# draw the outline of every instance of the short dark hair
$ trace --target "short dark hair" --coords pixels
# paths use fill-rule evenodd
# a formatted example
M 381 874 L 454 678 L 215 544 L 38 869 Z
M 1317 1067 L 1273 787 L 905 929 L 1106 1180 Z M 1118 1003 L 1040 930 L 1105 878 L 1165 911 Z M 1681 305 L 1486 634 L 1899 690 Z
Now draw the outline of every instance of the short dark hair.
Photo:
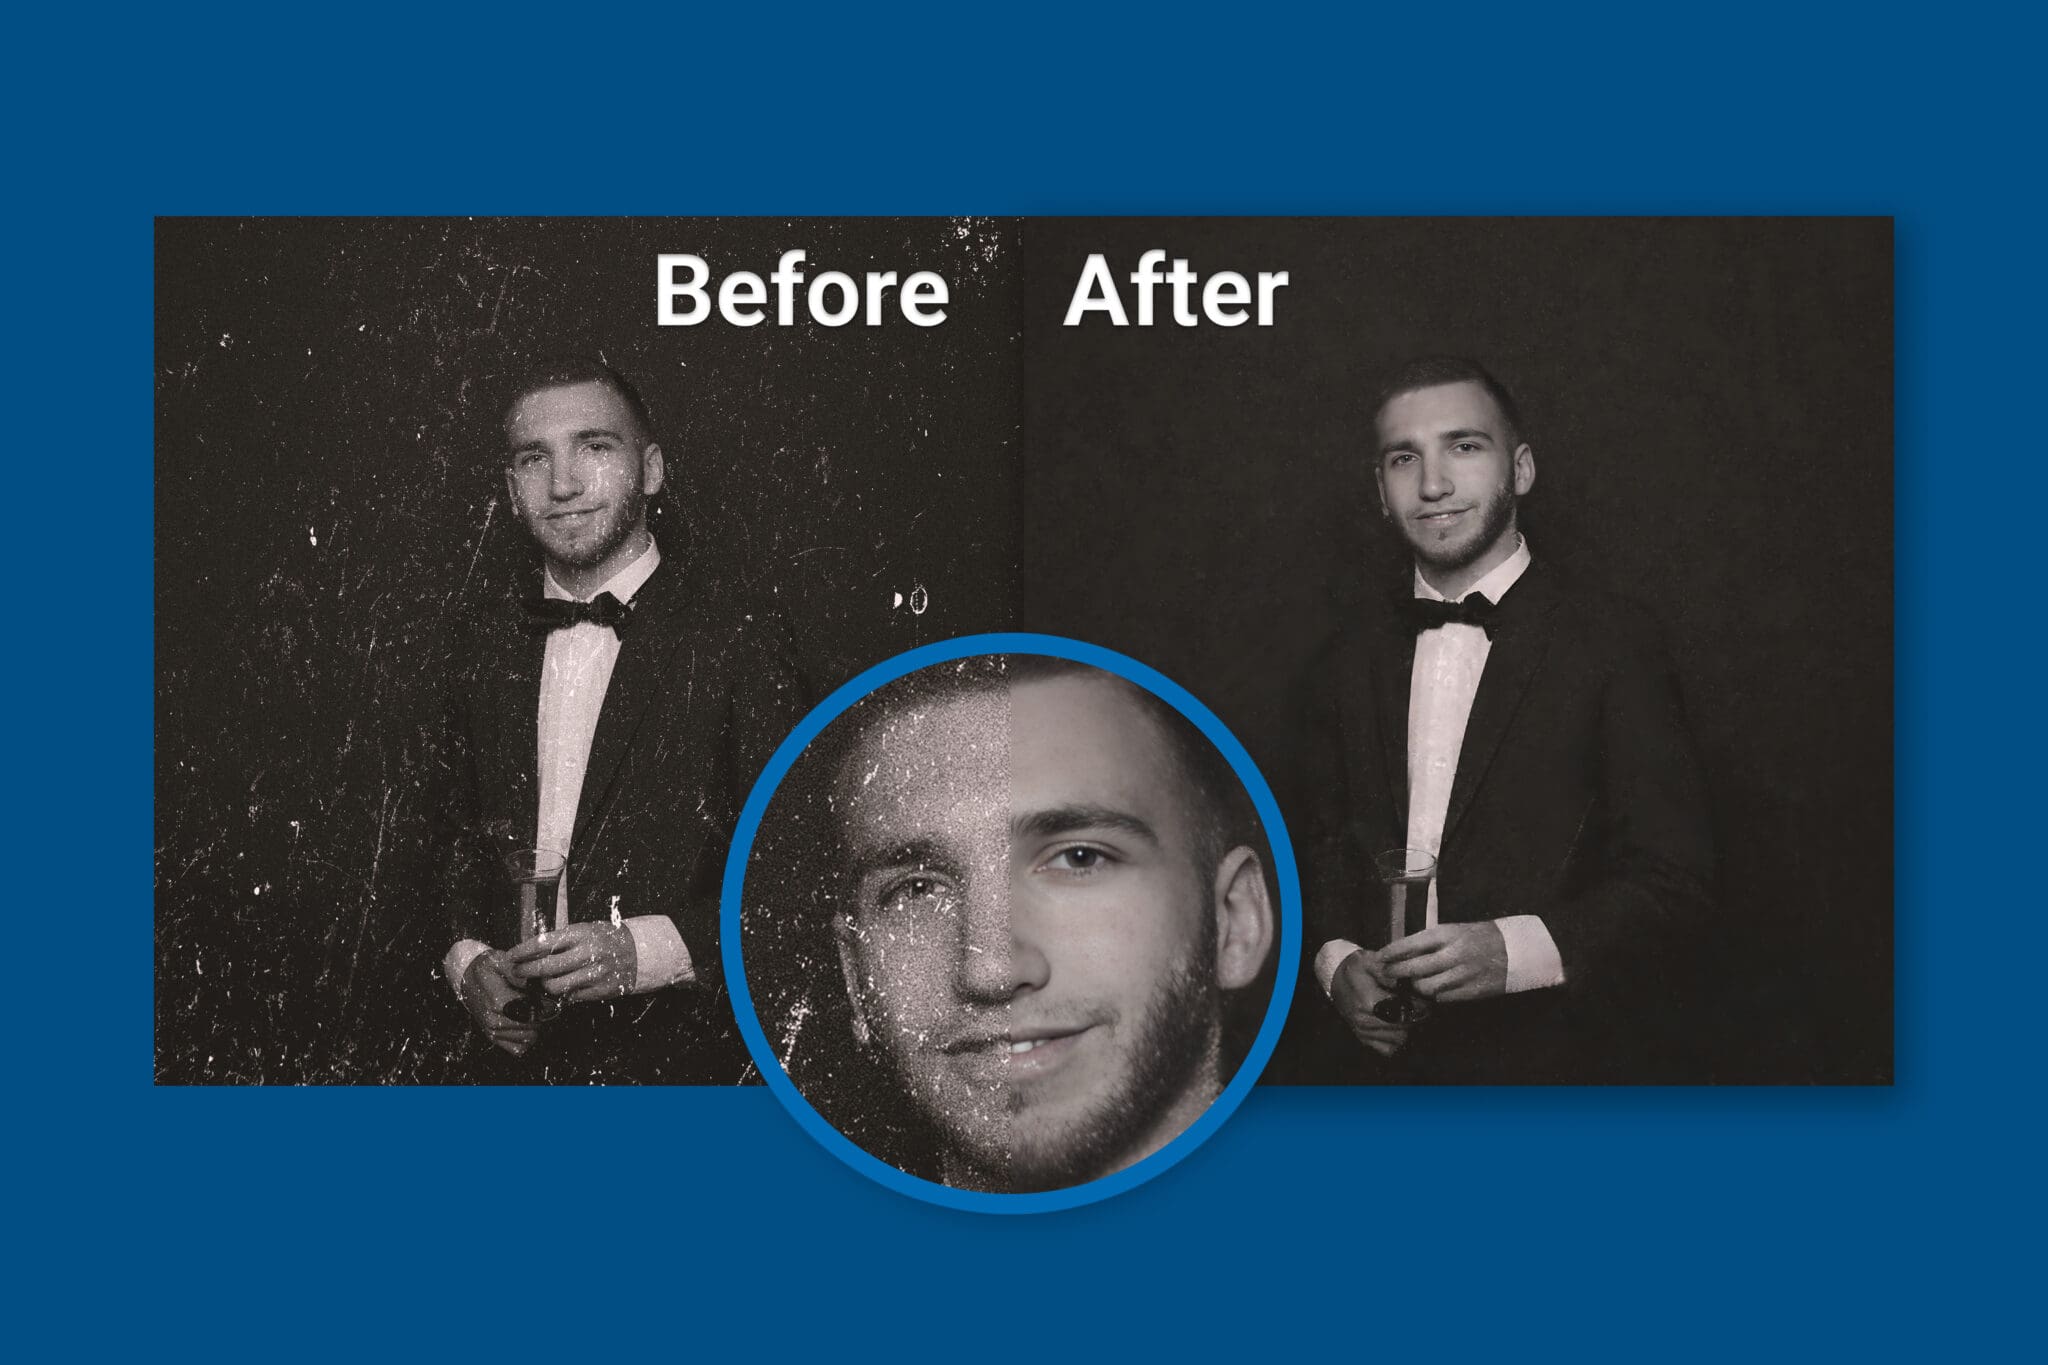
M 1410 359 L 1387 373 L 1374 391 L 1370 418 L 1375 424 L 1389 402 L 1400 395 L 1423 389 L 1464 382 L 1477 383 L 1492 399 L 1510 428 L 1507 434 L 1510 446 L 1521 440 L 1524 429 L 1519 409 L 1511 393 L 1495 376 L 1476 360 L 1461 356 L 1437 355 Z
M 508 376 L 498 411 L 501 422 L 520 401 L 533 394 L 548 389 L 592 382 L 606 384 L 620 397 L 639 426 L 642 441 L 653 441 L 655 428 L 648 406 L 635 386 L 619 371 L 599 357 L 586 354 L 566 354 L 543 358 L 525 365 Z
M 1101 680 L 1121 687 L 1155 722 L 1167 738 L 1170 754 L 1188 789 L 1195 818 L 1196 855 L 1206 875 L 1212 876 L 1227 852 L 1241 844 L 1264 849 L 1257 811 L 1231 764 L 1203 732 L 1178 709 L 1148 689 L 1107 670 L 1059 656 L 1019 653 L 972 656 L 921 669 L 889 682 L 854 704 L 833 728 L 840 731 L 828 771 L 837 774 L 857 751 L 876 724 L 912 706 L 936 703 L 959 696 L 1000 690 L 1017 684 L 1073 677 Z

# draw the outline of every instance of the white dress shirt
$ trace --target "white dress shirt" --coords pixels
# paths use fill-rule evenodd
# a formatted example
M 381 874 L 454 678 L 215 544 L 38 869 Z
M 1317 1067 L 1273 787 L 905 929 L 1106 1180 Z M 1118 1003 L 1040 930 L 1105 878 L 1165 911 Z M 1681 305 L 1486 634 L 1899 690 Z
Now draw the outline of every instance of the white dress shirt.
M 1437 857 L 1468 720 L 1493 642 L 1481 626 L 1453 623 L 1418 633 L 1412 667 L 1408 716 L 1409 818 L 1405 845 Z M 1511 993 L 1561 985 L 1566 977 L 1555 941 L 1539 915 L 1527 914 L 1495 919 L 1507 952 L 1506 990 Z M 1508 558 L 1456 599 L 1447 599 L 1415 571 L 1414 596 L 1425 599 L 1462 601 L 1478 593 L 1497 605 L 1532 563 L 1525 539 Z M 1337 968 L 1357 947 L 1340 939 L 1322 947 L 1315 961 L 1316 976 L 1327 994 Z M 1438 881 L 1431 880 L 1425 924 L 1432 928 L 1439 922 Z
M 587 621 L 550 631 L 545 650 L 538 701 L 536 765 L 538 800 L 535 846 L 568 855 L 593 740 L 620 646 L 619 636 L 612 628 Z M 635 994 L 695 980 L 690 955 L 670 917 L 657 913 L 623 915 L 615 902 L 611 917 L 629 930 L 636 950 Z M 582 601 L 606 592 L 627 603 L 660 566 L 661 555 L 650 535 L 643 553 Z M 473 939 L 455 943 L 444 961 L 444 971 L 459 993 L 464 973 L 486 945 Z M 566 924 L 570 889 L 566 873 L 560 884 L 555 914 L 556 929 Z M 546 597 L 577 601 L 549 572 L 544 576 Z
M 1456 622 L 1419 633 L 1412 666 L 1408 724 L 1409 816 L 1406 846 L 1438 855 L 1467 722 L 1493 644 L 1483 627 Z M 1546 926 L 1537 915 L 1517 915 L 1496 920 L 1506 947 L 1508 993 L 1563 984 L 1561 957 Z M 1459 601 L 1478 593 L 1497 605 L 1532 563 L 1526 540 L 1521 540 L 1513 554 L 1456 599 L 1446 599 L 1416 570 L 1413 594 L 1420 599 Z M 1434 927 L 1438 922 L 1438 881 L 1431 881 L 1426 924 Z

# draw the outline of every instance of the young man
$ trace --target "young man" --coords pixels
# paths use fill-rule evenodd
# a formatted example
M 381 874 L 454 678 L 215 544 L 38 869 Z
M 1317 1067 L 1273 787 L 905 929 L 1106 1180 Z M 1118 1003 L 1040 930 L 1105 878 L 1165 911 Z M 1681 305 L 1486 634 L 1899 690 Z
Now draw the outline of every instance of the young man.
M 734 821 L 756 773 L 803 710 L 797 676 L 776 627 L 679 543 L 655 544 L 648 509 L 670 474 L 638 392 L 608 365 L 580 360 L 539 369 L 514 386 L 504 420 L 506 498 L 541 553 L 529 591 L 484 613 L 465 649 L 441 808 L 455 936 L 442 966 L 485 1046 L 472 1049 L 472 1078 L 491 1081 L 737 1083 L 747 1068 L 719 970 L 717 891 Z M 566 859 L 550 932 L 521 944 L 501 872 L 507 852 L 524 847 L 555 851 Z M 539 992 L 561 1007 L 558 1017 L 536 1022 L 522 997 Z
M 1508 392 L 1474 361 L 1435 358 L 1405 365 L 1381 390 L 1373 446 L 1381 512 L 1410 549 L 1414 568 L 1378 630 L 1341 632 L 1318 667 L 1303 769 L 1291 810 L 1302 840 L 1314 984 L 1290 1025 L 1290 1077 L 1483 1083 L 1648 1080 L 1677 1074 L 1667 1007 L 1693 967 L 1710 914 L 1714 863 L 1704 788 L 1683 719 L 1674 678 L 1651 621 L 1632 603 L 1568 586 L 1534 557 L 1518 526 L 1517 502 L 1535 486 L 1536 462 Z M 1374 855 L 1407 847 L 1436 858 L 1423 931 L 1390 943 Z M 1433 1007 L 1419 1023 L 1389 1023 L 1375 1007 L 1404 987 Z
M 953 1186 L 1006 1193 L 1068 1187 L 1119 1171 L 1165 1146 L 1206 1111 L 1228 1081 L 1239 1051 L 1226 1036 L 1227 998 L 1259 981 L 1277 931 L 1248 803 L 1227 764 L 1188 722 L 1153 695 L 1113 675 L 1062 660 L 1020 655 L 972 659 L 915 673 L 867 698 L 842 723 L 853 727 L 833 784 L 844 876 L 833 927 L 856 1039 L 886 1077 L 886 1102 L 915 1111 L 936 1139 L 936 1177 Z

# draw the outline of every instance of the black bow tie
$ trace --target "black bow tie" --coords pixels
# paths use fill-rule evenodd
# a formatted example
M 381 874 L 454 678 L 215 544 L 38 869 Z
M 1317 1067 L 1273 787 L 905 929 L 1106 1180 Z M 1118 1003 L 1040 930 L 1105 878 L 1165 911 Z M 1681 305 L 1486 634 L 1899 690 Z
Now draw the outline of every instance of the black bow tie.
M 609 627 L 622 638 L 632 616 L 632 608 L 607 591 L 586 602 L 544 597 L 526 599 L 523 603 L 527 629 L 533 634 L 543 634 L 585 622 Z
M 1433 628 L 1454 624 L 1474 625 L 1483 628 L 1491 640 L 1495 630 L 1497 606 L 1482 594 L 1472 592 L 1460 603 L 1421 598 L 1408 598 L 1404 606 L 1404 617 L 1411 630 L 1417 634 Z

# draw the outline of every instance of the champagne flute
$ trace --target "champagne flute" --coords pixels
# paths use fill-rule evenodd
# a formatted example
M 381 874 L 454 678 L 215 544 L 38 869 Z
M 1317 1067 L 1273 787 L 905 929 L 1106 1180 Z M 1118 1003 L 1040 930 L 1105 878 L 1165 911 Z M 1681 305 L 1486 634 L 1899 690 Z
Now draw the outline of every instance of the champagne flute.
M 1386 851 L 1374 856 L 1375 870 L 1385 906 L 1388 944 L 1427 928 L 1427 910 L 1431 885 L 1438 871 L 1435 857 L 1423 850 L 1405 848 Z M 1411 981 L 1399 981 L 1393 993 L 1373 1004 L 1373 1015 L 1388 1023 L 1411 1025 L 1427 1017 L 1431 1010 L 1428 1000 L 1417 993 Z
M 547 849 L 517 849 L 505 855 L 503 889 L 514 921 L 516 942 L 530 942 L 552 930 L 565 860 L 563 855 Z M 561 1001 L 548 993 L 541 982 L 530 983 L 521 995 L 506 1002 L 504 1016 L 518 1023 L 538 1023 L 553 1019 L 560 1013 Z

